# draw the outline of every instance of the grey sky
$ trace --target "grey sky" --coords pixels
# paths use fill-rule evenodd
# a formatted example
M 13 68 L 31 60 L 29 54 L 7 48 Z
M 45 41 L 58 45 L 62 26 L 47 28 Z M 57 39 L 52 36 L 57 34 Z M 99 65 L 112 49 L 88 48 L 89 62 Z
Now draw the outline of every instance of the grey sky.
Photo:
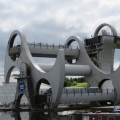
M 22 30 L 25 34 L 28 42 L 39 42 L 53 44 L 51 43 L 60 44 L 64 44 L 67 38 L 74 35 L 74 36 L 78 36 L 82 39 L 86 37 L 90 37 L 94 32 L 94 31 L 99 24 L 104 23 L 108 23 L 113 25 L 116 29 L 119 35 L 120 35 L 119 21 L 120 21 L 120 10 L 119 8 L 120 2 L 119 0 L 115 0 L 114 2 L 111 0 L 82 0 L 84 1 L 78 0 L 64 0 L 66 1 L 58 0 L 24 0 L 26 1 L 21 0 L 17 1 L 18 0 L 0 0 L 0 42 L 1 40 L 0 49 L 0 73 L 3 73 L 4 62 L 4 58 L 7 44 L 9 37 L 13 30 Z M 120 59 L 116 57 L 116 59 L 117 63 Z M 117 56 L 119 56 L 119 53 L 117 53 Z

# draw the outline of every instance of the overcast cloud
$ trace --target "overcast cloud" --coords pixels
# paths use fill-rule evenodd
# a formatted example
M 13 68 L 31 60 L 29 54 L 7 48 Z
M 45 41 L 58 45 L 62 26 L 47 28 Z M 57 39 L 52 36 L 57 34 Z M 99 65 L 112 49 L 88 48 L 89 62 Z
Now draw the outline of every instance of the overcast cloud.
M 120 7 L 120 1 L 118 0 L 86 0 L 63 0 L 65 1 L 59 0 L 24 0 L 26 1 L 20 0 L 0 0 L 0 54 L 0 73 L 3 73 L 4 69 L 4 61 L 6 48 L 9 37 L 13 30 L 22 30 L 25 34 L 28 42 L 39 42 L 53 44 L 64 44 L 67 38 L 74 35 L 75 36 L 79 36 L 82 40 L 86 37 L 90 37 L 94 32 L 97 26 L 102 23 L 107 23 L 113 25 L 116 29 L 118 33 L 119 36 L 120 34 L 120 29 L 119 25 L 120 19 L 120 10 L 119 5 Z M 119 57 L 116 57 L 115 61 L 117 65 L 119 60 L 120 61 Z M 119 51 L 116 55 L 116 56 L 120 56 Z

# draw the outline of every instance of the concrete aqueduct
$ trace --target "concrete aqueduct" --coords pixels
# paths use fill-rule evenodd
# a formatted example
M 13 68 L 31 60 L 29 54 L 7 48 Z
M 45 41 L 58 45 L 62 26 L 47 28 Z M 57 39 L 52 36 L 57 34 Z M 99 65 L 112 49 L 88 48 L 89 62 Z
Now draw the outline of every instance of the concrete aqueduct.
M 92 38 L 83 40 L 81 38 L 74 36 L 69 37 L 66 41 L 64 45 L 44 45 L 40 43 L 38 44 L 32 44 L 28 43 L 25 36 L 23 32 L 17 30 L 13 31 L 9 39 L 6 51 L 4 68 L 5 82 L 9 83 L 10 74 L 15 66 L 20 70 L 20 77 L 17 78 L 17 86 L 16 91 L 15 100 L 11 103 L 13 108 L 18 108 L 20 105 L 21 96 L 25 95 L 29 102 L 30 108 L 38 108 L 38 104 L 44 103 L 44 100 L 47 99 L 45 95 L 39 95 L 39 89 L 43 81 L 46 80 L 50 83 L 52 90 L 52 94 L 50 103 L 50 108 L 57 108 L 60 100 L 64 101 L 64 97 L 62 97 L 62 93 L 64 84 L 64 79 L 66 75 L 73 76 L 84 76 L 86 80 L 91 87 L 98 86 L 101 90 L 108 87 L 114 89 L 114 93 L 109 96 L 104 95 L 101 100 L 106 100 L 117 101 L 114 103 L 119 104 L 120 102 L 120 79 L 119 81 L 120 73 L 120 67 L 113 73 L 113 68 L 114 52 L 116 48 L 119 49 L 120 47 L 120 38 L 117 33 L 114 27 L 108 24 L 104 23 L 97 27 Z M 56 58 L 55 65 L 42 65 L 38 64 L 34 61 L 33 57 L 41 57 Z M 110 36 L 104 29 L 101 35 L 98 34 L 104 26 L 108 26 L 111 29 L 112 33 Z M 14 46 L 15 39 L 17 35 L 20 37 L 21 43 L 20 45 Z M 79 47 L 75 48 L 76 49 L 71 48 L 71 44 L 75 41 L 78 43 Z M 100 101 L 100 97 L 96 97 L 95 101 Z M 76 99 L 83 97 L 78 94 Z M 91 101 L 94 101 L 94 97 L 92 95 Z M 72 62 L 74 58 L 77 62 L 73 63 Z M 85 98 L 87 100 L 90 95 Z M 107 84 L 103 84 L 107 81 Z M 68 100 L 70 100 L 70 96 Z

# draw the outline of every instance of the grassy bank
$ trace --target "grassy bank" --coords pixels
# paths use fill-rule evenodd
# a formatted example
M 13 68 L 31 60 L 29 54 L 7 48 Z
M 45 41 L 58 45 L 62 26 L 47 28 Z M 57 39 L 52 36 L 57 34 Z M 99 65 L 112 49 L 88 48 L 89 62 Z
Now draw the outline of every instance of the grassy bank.
M 87 87 L 87 82 L 82 82 L 84 83 L 77 83 L 76 87 Z
M 77 85 L 68 87 L 65 88 L 74 88 L 77 87 L 75 88 L 83 87 L 81 88 L 86 87 L 87 87 L 87 82 L 82 82 L 84 83 L 77 83 Z

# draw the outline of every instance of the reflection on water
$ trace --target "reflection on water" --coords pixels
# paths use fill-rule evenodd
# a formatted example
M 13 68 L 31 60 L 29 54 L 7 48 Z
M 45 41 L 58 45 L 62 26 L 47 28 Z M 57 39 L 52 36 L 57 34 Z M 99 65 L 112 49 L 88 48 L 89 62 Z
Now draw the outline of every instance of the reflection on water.
M 63 113 L 63 112 L 42 112 L 44 111 L 38 112 L 33 111 L 27 112 L 22 112 L 16 111 L 18 112 L 11 111 L 7 112 L 0 112 L 0 120 L 75 120 L 79 119 L 77 117 L 77 115 L 71 113 L 73 112 L 64 112 L 65 113 L 67 113 L 63 115 Z M 69 114 L 70 113 L 72 114 Z

